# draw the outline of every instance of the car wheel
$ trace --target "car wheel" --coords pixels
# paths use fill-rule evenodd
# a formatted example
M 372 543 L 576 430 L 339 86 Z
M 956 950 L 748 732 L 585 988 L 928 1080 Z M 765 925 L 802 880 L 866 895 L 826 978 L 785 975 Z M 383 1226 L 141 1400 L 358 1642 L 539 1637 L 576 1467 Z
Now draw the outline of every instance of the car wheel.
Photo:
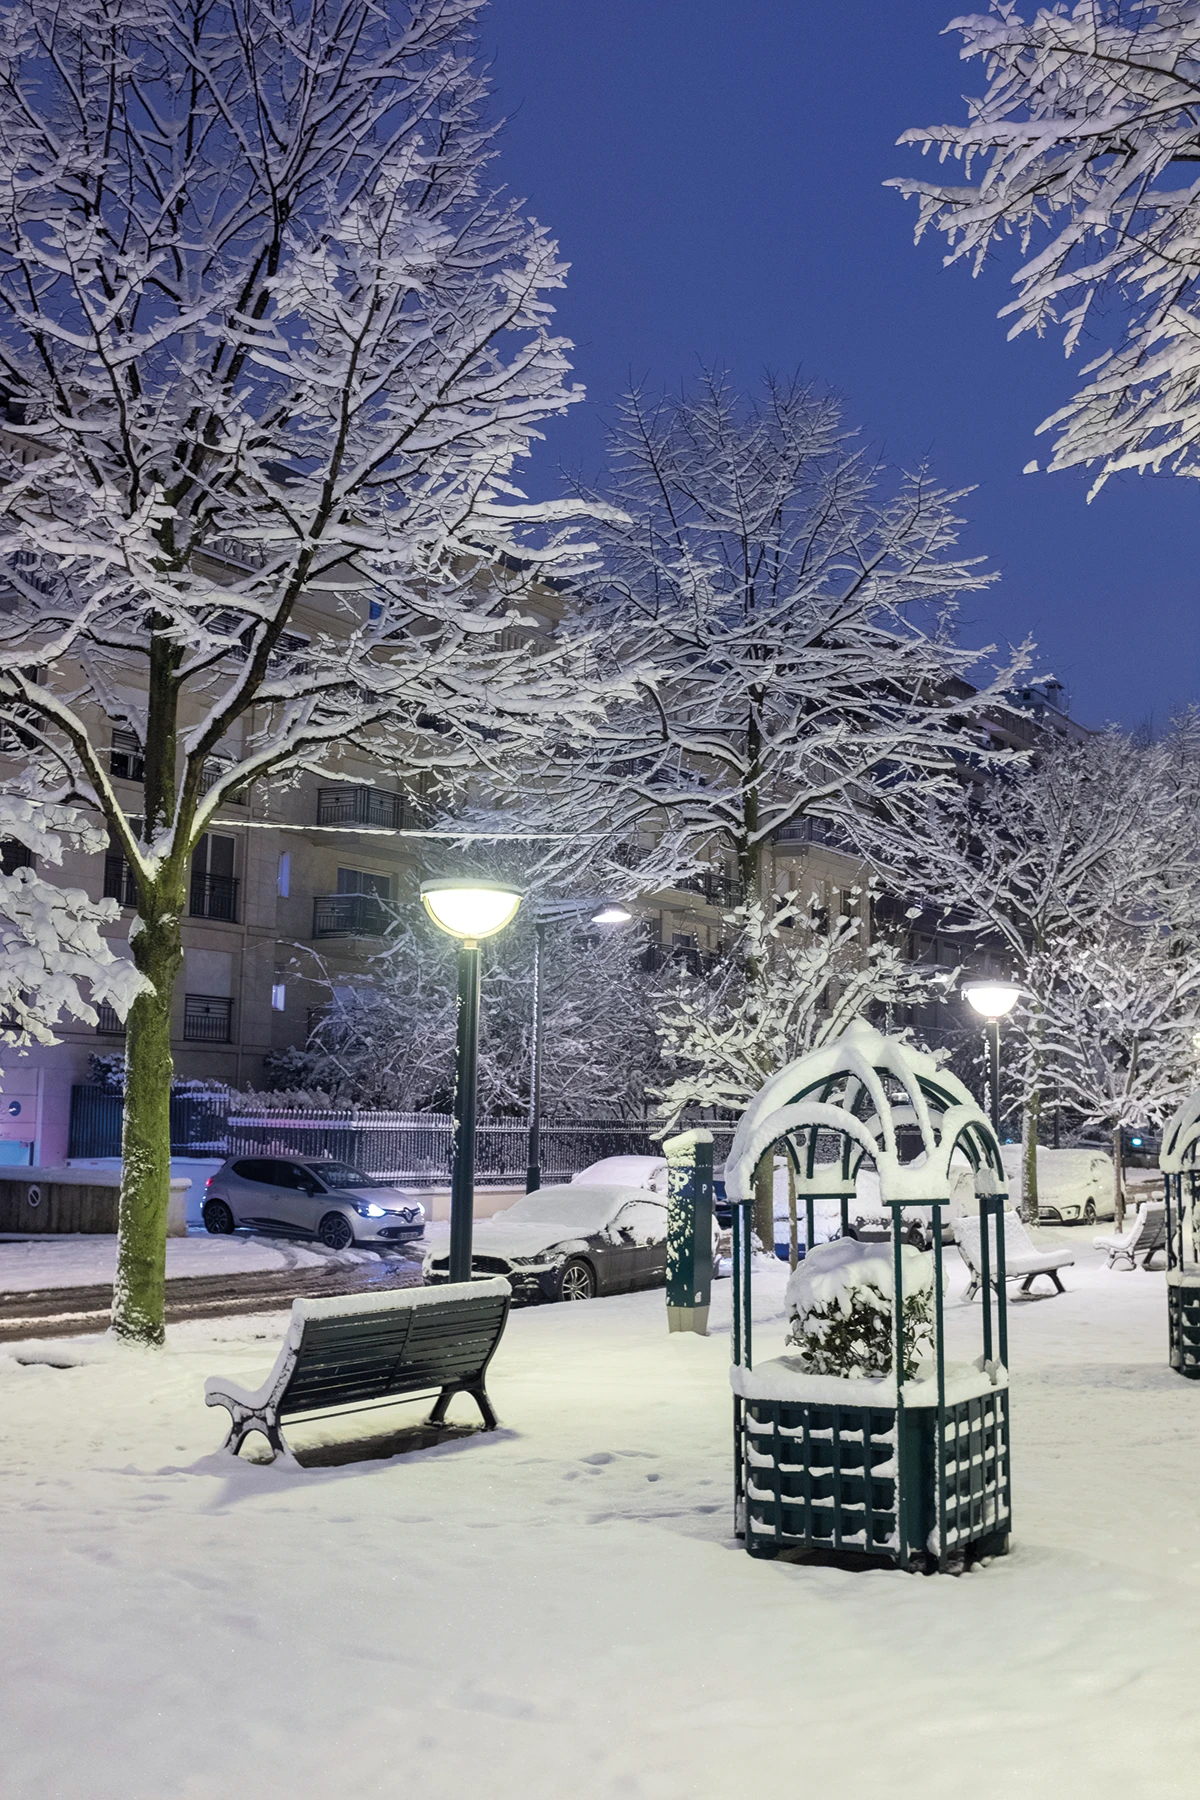
M 1097 1209 L 1093 1200 L 1089 1198 L 1085 1206 L 1083 1216 L 1085 1224 L 1091 1226 L 1097 1222 Z
M 318 1229 L 318 1235 L 321 1242 L 331 1250 L 340 1251 L 348 1248 L 353 1241 L 354 1233 L 349 1221 L 340 1213 L 332 1212 L 327 1214 L 321 1219 Z
M 558 1276 L 558 1298 L 563 1301 L 585 1300 L 594 1297 L 596 1290 L 595 1274 L 589 1264 L 580 1259 L 571 1259 L 563 1267 Z
M 236 1223 L 231 1209 L 227 1203 L 220 1199 L 213 1199 L 206 1203 L 202 1210 L 203 1221 L 208 1232 L 214 1235 L 229 1235 L 235 1231 Z

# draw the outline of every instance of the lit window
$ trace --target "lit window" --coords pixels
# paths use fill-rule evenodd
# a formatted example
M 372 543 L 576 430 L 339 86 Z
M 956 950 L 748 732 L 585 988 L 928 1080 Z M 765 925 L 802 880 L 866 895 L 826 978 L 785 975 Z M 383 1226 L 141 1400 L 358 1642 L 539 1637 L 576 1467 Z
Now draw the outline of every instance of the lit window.
M 277 880 L 277 896 L 282 897 L 288 897 L 290 892 L 290 854 L 285 852 L 280 854 L 278 861 Z
M 277 983 L 272 985 L 272 1009 L 282 1013 L 285 1009 L 285 983 Z

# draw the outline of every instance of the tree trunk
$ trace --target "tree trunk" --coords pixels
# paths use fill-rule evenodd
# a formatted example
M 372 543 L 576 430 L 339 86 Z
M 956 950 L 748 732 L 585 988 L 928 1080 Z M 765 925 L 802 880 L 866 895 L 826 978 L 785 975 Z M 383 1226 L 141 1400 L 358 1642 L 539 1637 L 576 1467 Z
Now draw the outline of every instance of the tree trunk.
M 1122 1132 L 1120 1126 L 1115 1126 L 1112 1135 L 1114 1174 L 1114 1222 L 1117 1232 L 1123 1231 L 1125 1219 L 1125 1192 L 1123 1174 L 1122 1145 Z
M 1039 1211 L 1037 1156 L 1041 1106 L 1041 1093 L 1037 1087 L 1027 1094 L 1023 1126 L 1021 1216 L 1027 1225 L 1037 1223 Z
M 164 1342 L 165 1252 L 170 1174 L 170 1097 L 173 1069 L 170 1038 L 172 994 L 183 955 L 178 913 L 143 925 L 131 942 L 136 965 L 154 986 L 135 1000 L 128 1021 L 117 1266 L 112 1307 L 112 1327 L 118 1338 L 158 1346 Z
M 774 1255 L 774 1149 L 772 1145 L 760 1160 L 755 1172 L 753 1214 L 753 1229 L 763 1254 Z

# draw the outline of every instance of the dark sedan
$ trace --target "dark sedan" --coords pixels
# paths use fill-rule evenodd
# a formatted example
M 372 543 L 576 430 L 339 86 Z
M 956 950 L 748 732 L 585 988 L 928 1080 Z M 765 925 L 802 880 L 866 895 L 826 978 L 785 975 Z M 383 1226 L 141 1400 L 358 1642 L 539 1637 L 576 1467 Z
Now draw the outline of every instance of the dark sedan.
M 472 1266 L 475 1275 L 502 1275 L 510 1281 L 515 1297 L 532 1301 L 579 1300 L 665 1284 L 666 1273 L 667 1207 L 665 1198 L 641 1188 L 563 1185 L 542 1188 L 475 1227 Z M 428 1251 L 424 1264 L 426 1284 L 448 1281 L 448 1252 Z

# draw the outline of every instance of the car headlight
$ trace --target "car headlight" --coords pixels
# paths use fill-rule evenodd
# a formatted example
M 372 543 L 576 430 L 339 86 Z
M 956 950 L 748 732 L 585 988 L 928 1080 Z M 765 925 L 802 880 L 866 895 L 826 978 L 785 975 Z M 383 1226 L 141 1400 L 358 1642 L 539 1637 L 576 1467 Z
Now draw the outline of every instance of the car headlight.
M 387 1210 L 374 1202 L 355 1201 L 351 1203 L 354 1209 L 360 1216 L 376 1218 L 385 1216 Z
M 1067 1216 L 1078 1216 L 1081 1210 L 1078 1204 L 1072 1205 L 1065 1205 L 1060 1209 L 1063 1214 Z

